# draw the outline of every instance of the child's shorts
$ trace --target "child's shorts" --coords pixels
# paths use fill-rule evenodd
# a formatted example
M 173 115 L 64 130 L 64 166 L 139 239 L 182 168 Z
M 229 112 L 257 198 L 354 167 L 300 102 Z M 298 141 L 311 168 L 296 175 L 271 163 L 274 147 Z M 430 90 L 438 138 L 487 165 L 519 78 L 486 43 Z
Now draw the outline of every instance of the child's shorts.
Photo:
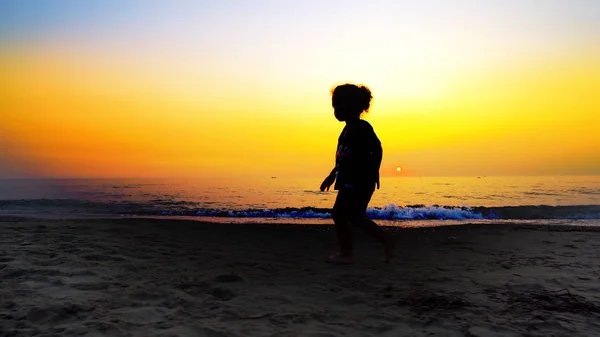
M 366 216 L 366 210 L 369 203 L 374 192 L 374 189 L 358 188 L 351 188 L 343 187 L 338 190 L 338 192 L 335 203 L 333 207 L 332 214 L 334 217 L 339 216 L 350 216 L 354 217 L 357 216 L 362 217 Z

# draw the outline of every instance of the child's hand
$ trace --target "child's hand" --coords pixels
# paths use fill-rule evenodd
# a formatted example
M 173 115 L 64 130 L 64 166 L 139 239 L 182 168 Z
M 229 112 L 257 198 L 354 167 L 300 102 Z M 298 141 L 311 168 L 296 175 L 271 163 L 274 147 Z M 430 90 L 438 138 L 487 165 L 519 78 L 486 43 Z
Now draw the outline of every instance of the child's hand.
M 334 176 L 336 175 L 329 175 L 329 176 L 325 178 L 320 187 L 321 192 L 326 190 L 329 191 L 330 186 L 334 183 L 336 177 Z

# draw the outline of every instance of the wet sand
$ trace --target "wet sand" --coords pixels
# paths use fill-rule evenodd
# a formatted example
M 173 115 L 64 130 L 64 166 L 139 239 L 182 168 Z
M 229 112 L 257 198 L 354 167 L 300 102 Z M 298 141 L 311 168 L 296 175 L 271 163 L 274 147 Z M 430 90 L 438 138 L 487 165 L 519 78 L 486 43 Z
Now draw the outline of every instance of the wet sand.
M 214 224 L 201 222 L 140 219 L 44 220 L 0 217 L 0 336 L 371 336 L 600 336 L 600 229 L 590 228 L 533 226 L 515 224 L 473 225 L 407 229 L 390 228 L 398 242 L 395 259 L 389 264 L 383 263 L 383 252 L 377 243 L 357 232 L 356 239 L 357 262 L 353 265 L 331 265 L 323 262 L 337 247 L 332 226 Z

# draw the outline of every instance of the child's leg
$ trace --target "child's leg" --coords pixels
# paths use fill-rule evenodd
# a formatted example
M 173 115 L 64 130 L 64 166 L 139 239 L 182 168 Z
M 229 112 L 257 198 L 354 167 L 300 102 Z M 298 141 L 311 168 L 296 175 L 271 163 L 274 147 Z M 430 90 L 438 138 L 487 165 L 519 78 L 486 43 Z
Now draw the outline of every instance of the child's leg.
M 352 224 L 360 228 L 371 236 L 379 241 L 383 244 L 385 252 L 385 261 L 388 262 L 392 259 L 393 251 L 395 246 L 395 242 L 392 236 L 385 231 L 381 226 L 379 226 L 373 221 L 365 217 L 361 218 Z
M 365 217 L 357 219 L 353 222 L 353 225 L 359 228 L 374 238 L 383 243 L 385 243 L 386 237 L 387 239 L 387 234 L 382 227 L 378 225 L 370 219 Z
M 340 255 L 343 257 L 349 257 L 353 256 L 352 230 L 352 226 L 366 218 L 366 209 L 372 195 L 373 191 L 342 187 L 338 192 L 332 213 L 333 219 L 335 223 L 337 235 L 340 246 Z
M 370 219 L 366 217 L 366 211 L 374 190 L 357 190 L 354 199 L 354 205 L 356 212 L 356 216 L 352 218 L 351 224 L 359 228 L 383 244 L 385 251 L 385 260 L 388 261 L 392 258 L 392 253 L 395 244 L 393 239 L 385 230 Z
M 352 257 L 354 253 L 353 251 L 352 236 L 352 229 L 351 227 L 349 209 L 351 209 L 351 197 L 346 189 L 338 190 L 338 194 L 333 208 L 332 215 L 336 228 L 336 232 L 340 247 L 340 255 L 343 257 Z

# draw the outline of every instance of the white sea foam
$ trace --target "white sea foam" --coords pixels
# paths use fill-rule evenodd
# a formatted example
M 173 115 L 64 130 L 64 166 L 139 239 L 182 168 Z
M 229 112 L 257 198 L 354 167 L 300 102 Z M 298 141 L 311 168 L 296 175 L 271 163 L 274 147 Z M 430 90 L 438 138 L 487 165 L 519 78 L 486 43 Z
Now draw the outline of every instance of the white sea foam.
M 394 204 L 390 204 L 382 208 L 368 208 L 367 212 L 367 216 L 374 219 L 403 220 L 413 220 L 434 219 L 443 220 L 484 219 L 483 215 L 474 212 L 468 208 L 431 206 L 415 207 L 402 207 Z M 238 211 L 200 210 L 195 214 L 198 216 L 216 216 L 239 217 L 260 217 L 289 218 L 331 218 L 330 212 L 325 210 L 320 210 L 309 208 L 301 209 L 288 208 L 284 209 L 246 210 Z
M 433 219 L 445 220 L 448 219 L 456 220 L 471 219 L 482 219 L 484 218 L 482 214 L 473 212 L 470 208 L 429 206 L 417 207 L 402 207 L 395 204 L 390 204 L 380 209 L 370 208 L 366 211 L 369 217 L 380 219 L 395 219 L 410 220 Z

